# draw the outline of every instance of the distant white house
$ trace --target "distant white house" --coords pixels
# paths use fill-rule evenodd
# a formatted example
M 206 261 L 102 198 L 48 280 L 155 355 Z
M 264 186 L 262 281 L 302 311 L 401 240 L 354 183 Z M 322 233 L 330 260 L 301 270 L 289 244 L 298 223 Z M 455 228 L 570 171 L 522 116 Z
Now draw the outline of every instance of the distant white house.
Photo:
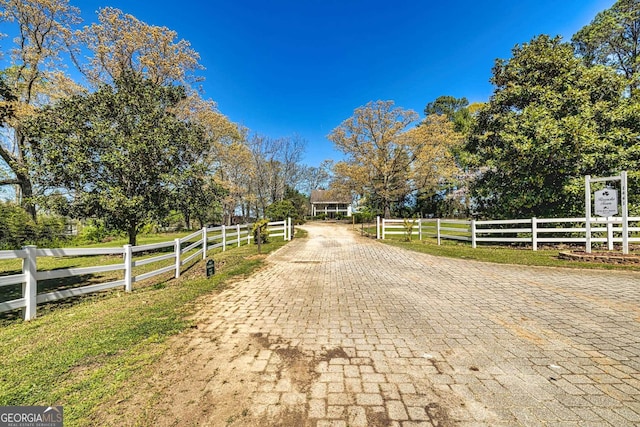
M 324 214 L 328 218 L 334 218 L 338 215 L 345 217 L 352 217 L 352 201 L 349 196 L 343 195 L 331 190 L 312 190 L 310 195 L 311 213 L 313 217 Z

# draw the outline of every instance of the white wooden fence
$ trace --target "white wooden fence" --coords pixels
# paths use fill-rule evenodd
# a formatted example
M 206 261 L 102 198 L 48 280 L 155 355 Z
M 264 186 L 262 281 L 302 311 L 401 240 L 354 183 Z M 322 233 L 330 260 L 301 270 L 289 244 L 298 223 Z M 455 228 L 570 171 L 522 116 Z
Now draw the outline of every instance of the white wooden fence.
M 478 242 L 509 243 L 530 243 L 534 251 L 538 249 L 538 243 L 575 243 L 587 245 L 588 241 L 593 242 L 606 243 L 609 250 L 613 249 L 614 243 L 623 243 L 622 218 L 618 217 L 600 218 L 591 218 L 589 234 L 586 228 L 586 218 L 539 218 L 504 220 L 483 220 L 423 219 L 385 219 L 378 217 L 376 224 L 376 237 L 384 240 L 388 236 L 398 235 L 407 236 L 408 230 L 407 225 L 412 228 L 411 235 L 421 240 L 425 237 L 435 237 L 439 245 L 442 239 L 470 241 L 474 249 Z M 635 226 L 628 226 L 628 232 L 632 235 L 628 238 L 628 242 L 640 242 L 638 235 L 640 231 L 640 217 L 628 217 L 629 224 L 635 223 Z
M 48 302 L 114 288 L 121 287 L 128 292 L 132 291 L 134 283 L 165 273 L 173 271 L 177 279 L 180 275 L 181 267 L 197 257 L 205 259 L 209 250 L 220 248 L 224 252 L 229 246 L 238 247 L 244 244 L 250 244 L 253 237 L 252 224 L 204 228 L 184 237 L 165 242 L 135 246 L 129 245 L 110 248 L 70 248 L 48 249 L 27 246 L 19 250 L 8 250 L 0 251 L 0 260 L 15 259 L 22 259 L 22 272 L 18 274 L 0 276 L 0 287 L 22 284 L 22 298 L 0 302 L 0 312 L 22 309 L 24 320 L 36 318 L 36 305 Z M 43 257 L 68 257 L 94 255 L 121 255 L 124 262 L 108 265 L 38 271 L 37 259 Z M 37 294 L 37 285 L 38 281 L 101 273 L 111 271 L 124 271 L 123 278 L 108 282 L 82 286 Z M 269 237 L 282 237 L 284 241 L 291 240 L 292 229 L 290 217 L 288 220 L 268 223 Z M 176 261 L 168 265 L 134 276 L 133 268 L 172 259 Z M 153 252 L 161 250 L 165 252 L 154 256 L 133 260 L 137 254 Z M 166 252 L 168 248 L 172 248 L 171 252 Z

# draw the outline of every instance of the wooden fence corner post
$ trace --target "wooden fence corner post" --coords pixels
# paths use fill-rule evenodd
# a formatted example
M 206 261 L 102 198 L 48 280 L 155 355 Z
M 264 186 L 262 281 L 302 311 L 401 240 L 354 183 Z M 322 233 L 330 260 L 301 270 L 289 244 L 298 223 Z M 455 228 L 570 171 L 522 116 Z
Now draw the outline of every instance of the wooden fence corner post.
M 237 243 L 237 247 L 240 247 L 241 243 L 240 230 L 240 226 L 238 223 L 236 226 Z
M 124 254 L 124 270 L 125 292 L 132 292 L 132 245 L 127 244 L 123 246 Z
M 179 237 L 174 240 L 175 263 L 175 277 L 176 279 L 180 277 L 181 257 L 181 243 Z
M 537 225 L 537 219 L 536 217 L 532 217 L 531 221 L 532 239 L 532 245 L 533 251 L 537 251 L 538 247 Z
M 25 307 L 23 310 L 23 320 L 31 320 L 36 317 L 37 297 L 37 247 L 33 245 L 30 245 L 23 248 L 26 252 L 26 258 L 23 259 L 23 264 L 22 268 L 25 280 L 23 284 L 23 297 L 25 301 Z
M 376 216 L 376 239 L 380 239 L 381 235 L 380 230 L 380 216 Z
M 436 220 L 436 226 L 437 244 L 438 246 L 441 245 L 441 220 L 442 219 L 438 218 Z

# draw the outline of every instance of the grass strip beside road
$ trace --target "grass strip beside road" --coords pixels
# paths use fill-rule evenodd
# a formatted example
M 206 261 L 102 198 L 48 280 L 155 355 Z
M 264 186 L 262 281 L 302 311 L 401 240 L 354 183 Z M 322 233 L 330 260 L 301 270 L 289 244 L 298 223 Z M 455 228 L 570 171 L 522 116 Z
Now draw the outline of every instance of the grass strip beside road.
M 119 291 L 112 291 L 81 298 L 71 306 L 65 305 L 29 322 L 18 321 L 0 328 L 0 405 L 64 405 L 65 425 L 91 425 L 91 415 L 101 402 L 127 390 L 127 381 L 135 373 L 149 369 L 161 356 L 167 345 L 166 339 L 190 327 L 189 316 L 194 313 L 197 298 L 221 289 L 225 283 L 250 274 L 263 264 L 263 256 L 257 256 L 257 246 L 250 245 L 215 254 L 216 275 L 209 279 L 204 276 L 204 262 L 200 261 L 185 272 L 179 280 L 168 279 L 155 285 L 140 288 L 129 294 Z M 262 253 L 266 254 L 283 246 L 287 242 L 274 242 L 262 246 Z
M 561 250 L 555 249 L 541 249 L 534 251 L 529 247 L 502 247 L 479 245 L 476 249 L 472 248 L 470 243 L 463 243 L 443 240 L 441 245 L 437 245 L 436 239 L 427 238 L 421 241 L 417 240 L 407 242 L 396 240 L 380 240 L 381 242 L 406 249 L 438 256 L 506 264 L 553 267 L 592 269 L 625 270 L 640 271 L 640 265 L 634 264 L 612 264 L 564 260 L 557 257 Z

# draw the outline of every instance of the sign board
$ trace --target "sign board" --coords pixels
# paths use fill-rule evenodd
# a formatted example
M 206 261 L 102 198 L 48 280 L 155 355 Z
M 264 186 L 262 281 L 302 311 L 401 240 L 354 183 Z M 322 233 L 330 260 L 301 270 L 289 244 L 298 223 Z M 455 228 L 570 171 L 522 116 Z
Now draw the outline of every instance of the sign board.
M 609 188 L 604 188 L 606 189 L 599 190 L 595 192 L 595 204 L 594 213 L 599 216 L 607 217 L 617 215 L 618 213 L 618 195 L 617 190 Z
M 215 274 L 215 264 L 213 259 L 209 259 L 206 263 L 206 271 L 207 279 Z

